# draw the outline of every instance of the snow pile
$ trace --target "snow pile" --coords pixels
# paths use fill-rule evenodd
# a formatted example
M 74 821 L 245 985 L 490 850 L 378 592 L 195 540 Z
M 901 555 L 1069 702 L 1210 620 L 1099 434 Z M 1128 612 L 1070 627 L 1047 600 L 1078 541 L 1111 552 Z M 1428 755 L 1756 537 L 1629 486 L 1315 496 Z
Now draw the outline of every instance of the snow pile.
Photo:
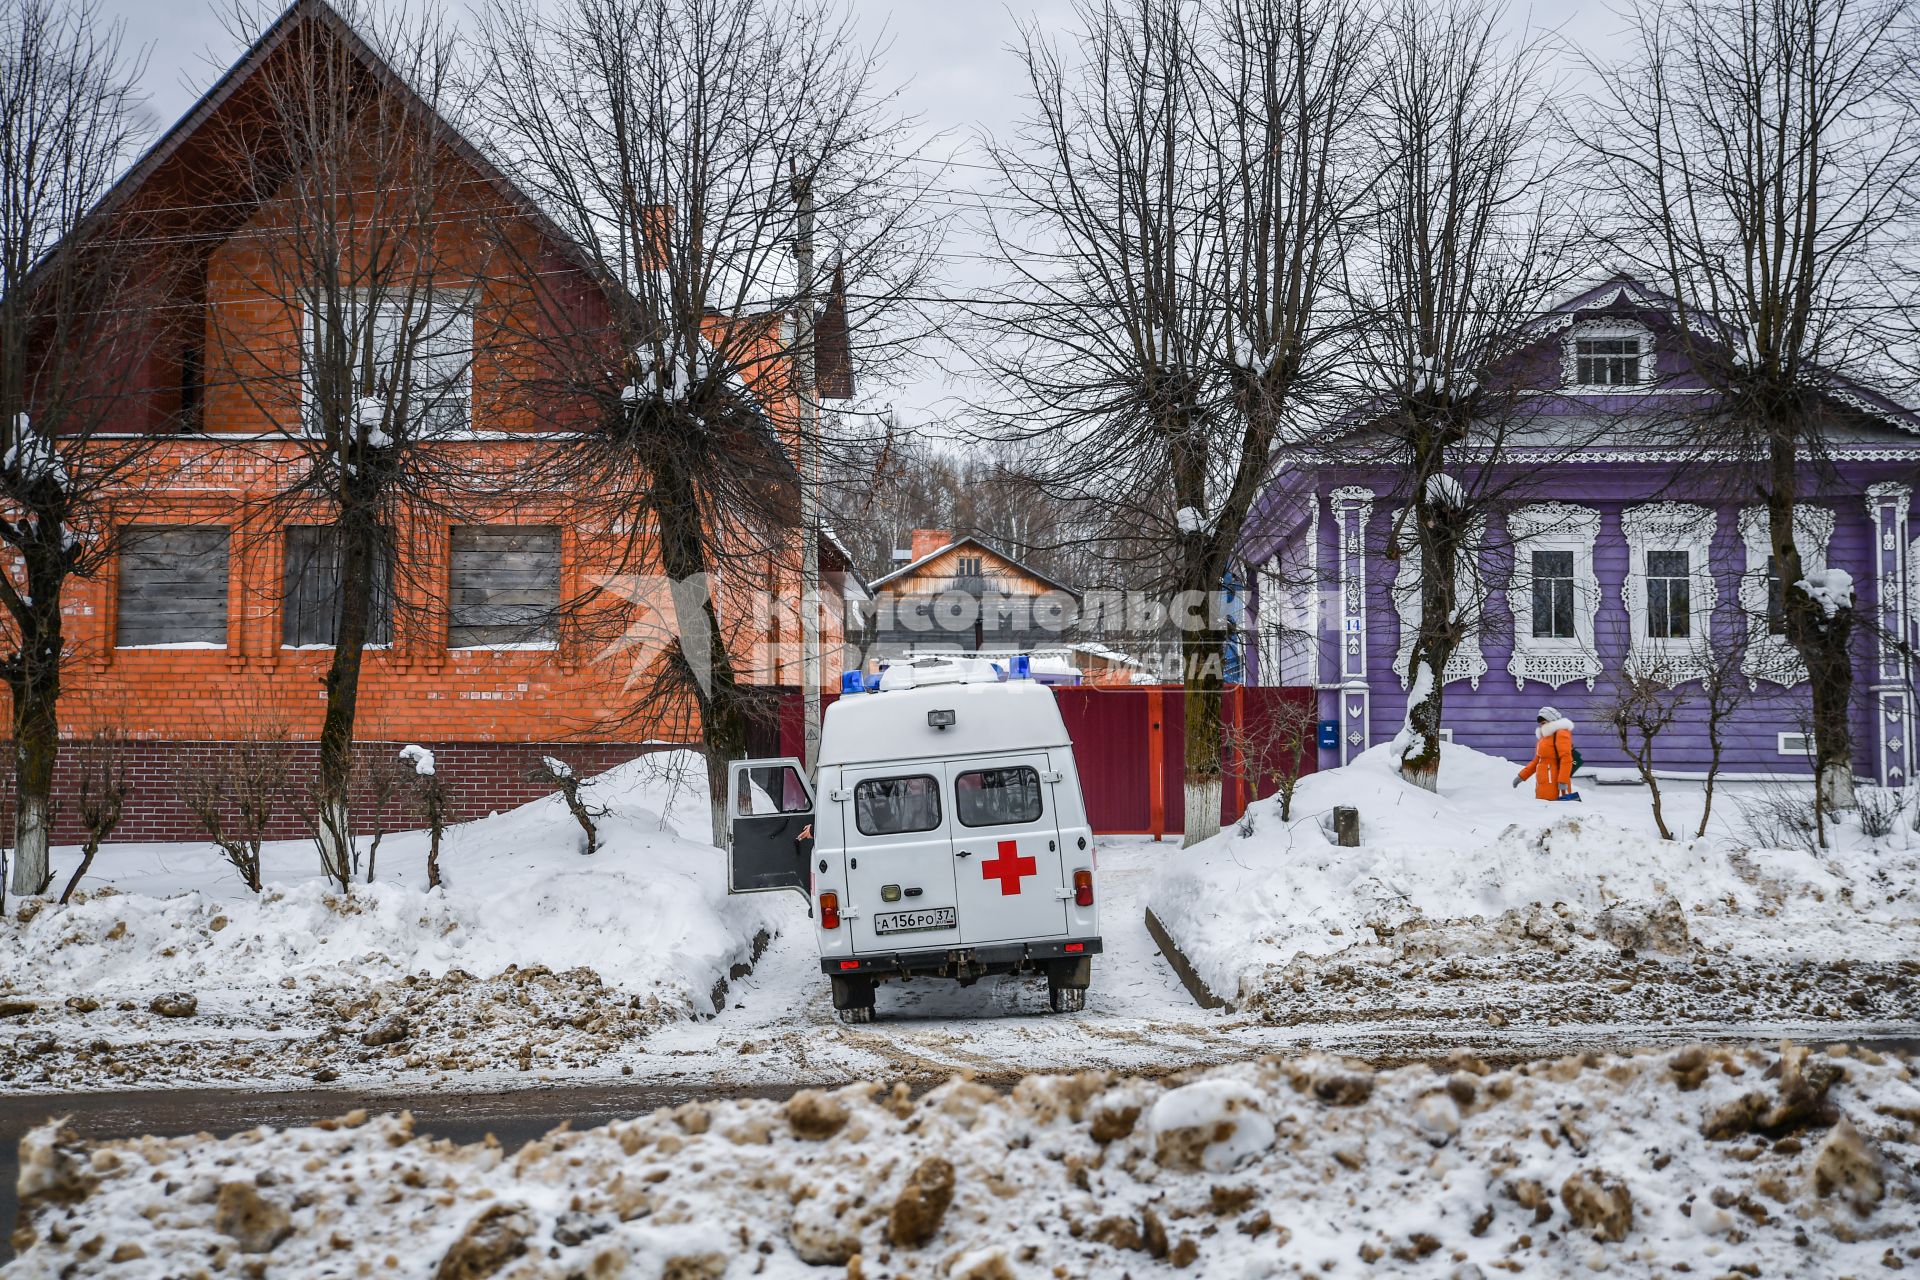
M 1585 788 L 1581 805 L 1546 804 L 1511 786 L 1516 764 L 1444 742 L 1437 795 L 1403 782 L 1391 765 L 1397 742 L 1367 751 L 1348 766 L 1301 779 L 1288 823 L 1279 819 L 1277 800 L 1257 801 L 1245 822 L 1167 860 L 1149 893 L 1149 905 L 1208 988 L 1229 1001 L 1270 984 L 1285 966 L 1388 943 L 1404 948 L 1417 932 L 1423 951 L 1492 954 L 1540 942 L 1686 956 L 1703 947 L 1758 960 L 1855 958 L 1895 963 L 1909 957 L 1920 921 L 1920 851 L 1865 844 L 1849 829 L 1831 851 L 1753 849 L 1728 836 L 1664 843 L 1653 830 L 1644 788 Z M 1327 828 L 1335 806 L 1359 809 L 1360 847 L 1336 847 Z M 1690 827 L 1699 795 L 1675 784 L 1667 789 L 1669 822 Z M 1716 813 L 1738 814 L 1738 792 L 1722 791 Z
M 417 776 L 424 777 L 434 776 L 436 771 L 436 759 L 433 752 L 422 746 L 415 744 L 410 744 L 400 749 L 399 759 L 412 767 Z
M 1176 525 L 1180 533 L 1189 535 L 1202 531 L 1205 526 L 1204 516 L 1198 509 L 1190 506 L 1183 506 L 1176 513 Z
M 1796 584 L 1802 590 L 1820 607 L 1825 617 L 1832 619 L 1840 610 L 1853 608 L 1854 586 L 1851 575 L 1843 569 L 1830 568 L 1809 573 Z
M 523 1041 L 488 1047 L 486 1029 L 512 1014 L 516 1036 L 547 1034 L 538 1005 L 566 1006 L 563 1032 L 583 1066 L 612 1045 L 581 1038 L 597 1001 L 654 1021 L 711 1013 L 716 985 L 754 957 L 759 936 L 777 930 L 779 917 L 769 896 L 729 898 L 722 853 L 700 839 L 710 823 L 697 757 L 676 753 L 621 765 L 596 783 L 603 848 L 589 859 L 578 855 L 575 825 L 558 796 L 449 830 L 441 857 L 445 889 L 423 889 L 427 836 L 418 832 L 389 835 L 379 849 L 380 880 L 343 895 L 313 874 L 318 860 L 306 842 L 270 843 L 263 852 L 267 891 L 253 896 L 210 854 L 174 846 L 108 848 L 72 906 L 29 904 L 0 923 L 0 994 L 36 1010 L 5 1025 L 22 1039 L 0 1046 L 0 1075 L 19 1085 L 33 1055 L 7 1053 L 51 1030 L 60 1042 L 103 1033 L 168 1038 L 148 1016 L 152 1000 L 171 991 L 197 994 L 199 1016 L 175 1030 L 240 1039 L 370 1030 L 377 1018 L 403 1010 L 420 1028 L 442 1024 L 449 1044 L 467 1040 L 460 1065 L 492 1065 L 491 1050 L 511 1064 Z M 377 1057 L 326 1064 L 337 1071 L 391 1072 Z M 310 1074 L 301 1056 L 254 1067 L 263 1073 Z M 437 1060 L 438 1048 L 396 1041 L 394 1056 Z M 137 889 L 184 881 L 196 887 L 167 897 Z M 224 1069 L 210 1061 L 189 1074 L 218 1077 Z M 668 770 L 684 775 L 676 793 L 663 781 Z M 421 752 L 413 767 L 432 770 L 430 753 Z
M 1873 1275 L 1920 1257 L 1915 1178 L 1920 1097 L 1911 1062 L 1844 1047 L 1814 1057 L 1788 1044 L 1780 1052 L 1700 1047 L 1614 1058 L 1587 1055 L 1497 1071 L 1470 1057 L 1383 1073 L 1325 1055 L 1241 1064 L 1168 1085 L 1096 1073 L 1023 1079 L 1007 1095 L 958 1079 L 914 1100 L 904 1085 L 686 1106 L 579 1132 L 559 1130 L 509 1156 L 493 1141 L 466 1146 L 414 1136 L 410 1117 L 353 1115 L 309 1129 L 84 1144 L 50 1123 L 23 1140 L 18 1270 L 29 1274 L 157 1276 L 191 1271 L 438 1276 L 879 1276 L 998 1280 L 1070 1274 L 1090 1278 L 1540 1274 Z

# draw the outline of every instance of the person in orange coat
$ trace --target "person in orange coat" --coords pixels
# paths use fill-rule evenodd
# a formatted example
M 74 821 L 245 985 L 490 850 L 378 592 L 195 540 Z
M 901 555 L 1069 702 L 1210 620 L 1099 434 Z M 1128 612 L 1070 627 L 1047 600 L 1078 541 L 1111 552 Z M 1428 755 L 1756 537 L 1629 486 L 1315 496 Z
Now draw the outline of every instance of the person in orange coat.
M 1574 754 L 1572 744 L 1573 723 L 1550 705 L 1539 708 L 1536 729 L 1536 749 L 1533 760 L 1520 770 L 1512 784 L 1515 788 L 1529 778 L 1533 778 L 1536 798 L 1548 801 L 1580 801 L 1580 796 L 1573 790 Z

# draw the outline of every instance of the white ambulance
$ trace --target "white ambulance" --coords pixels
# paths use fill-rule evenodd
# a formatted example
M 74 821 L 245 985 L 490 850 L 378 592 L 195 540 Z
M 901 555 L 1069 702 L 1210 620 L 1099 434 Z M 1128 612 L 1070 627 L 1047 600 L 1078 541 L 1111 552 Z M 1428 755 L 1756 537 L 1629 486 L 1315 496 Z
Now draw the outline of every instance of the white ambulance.
M 729 766 L 729 892 L 795 890 L 810 901 L 821 961 L 843 1022 L 871 1022 L 877 982 L 921 976 L 952 978 L 965 986 L 988 974 L 1045 975 L 1053 1011 L 1082 1010 L 1094 955 L 1101 951 L 1095 892 L 1095 851 L 1067 733 L 1051 690 L 1029 679 L 1022 656 L 1004 666 L 976 659 L 925 659 L 890 666 L 878 679 L 848 672 L 841 696 L 824 714 L 817 772 L 811 780 L 794 759 L 736 761 Z

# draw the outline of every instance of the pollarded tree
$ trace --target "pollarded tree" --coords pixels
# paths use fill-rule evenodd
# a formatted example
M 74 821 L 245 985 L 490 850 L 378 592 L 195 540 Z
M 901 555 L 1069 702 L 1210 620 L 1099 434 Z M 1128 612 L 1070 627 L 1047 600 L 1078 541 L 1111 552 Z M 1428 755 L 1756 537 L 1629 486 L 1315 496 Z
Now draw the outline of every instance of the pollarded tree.
M 277 20 L 295 25 L 245 85 L 252 110 L 215 116 L 224 181 L 253 216 L 232 242 L 228 296 L 210 299 L 209 369 L 216 384 L 246 399 L 266 435 L 229 446 L 261 454 L 274 487 L 255 517 L 287 534 L 293 643 L 330 646 L 312 822 L 324 872 L 346 892 L 354 866 L 353 745 L 365 651 L 389 641 L 417 564 L 396 535 L 403 521 L 450 512 L 475 486 L 471 460 L 454 443 L 470 431 L 477 300 L 487 271 L 477 225 L 495 197 L 442 123 L 453 78 L 454 42 L 436 21 L 384 16 L 368 5 L 308 4 Z M 270 324 L 258 318 L 261 301 L 276 313 Z
M 1851 803 L 1852 587 L 1833 572 L 1809 577 L 1794 532 L 1796 506 L 1825 463 L 1829 436 L 1848 416 L 1833 397 L 1841 382 L 1871 371 L 1888 344 L 1885 323 L 1901 313 L 1885 305 L 1885 279 L 1909 236 L 1920 184 L 1920 59 L 1916 59 L 1916 12 L 1909 0 L 1666 0 L 1633 11 L 1634 49 L 1623 61 L 1597 69 L 1603 87 L 1583 136 L 1595 140 L 1595 167 L 1621 224 L 1615 247 L 1672 297 L 1685 356 L 1712 394 L 1688 420 L 1698 447 L 1735 466 L 1743 491 L 1758 491 L 1766 506 L 1771 550 L 1783 593 L 1785 635 L 1809 672 L 1818 790 L 1826 807 Z
M 1392 747 L 1402 777 L 1431 791 L 1437 785 L 1446 669 L 1467 636 L 1485 624 L 1482 556 L 1491 549 L 1489 516 L 1526 480 L 1507 467 L 1507 443 L 1527 419 L 1515 362 L 1525 345 L 1538 339 L 1527 327 L 1575 270 L 1561 197 L 1542 143 L 1545 97 L 1539 45 L 1502 38 L 1503 11 L 1494 4 L 1443 5 L 1426 0 L 1396 0 L 1384 19 L 1377 51 L 1381 69 L 1366 114 L 1381 169 L 1372 204 L 1349 256 L 1359 426 L 1344 445 L 1403 478 L 1385 552 L 1392 561 L 1414 560 L 1413 601 L 1400 601 L 1402 618 L 1416 613 L 1406 716 Z
M 1045 439 L 1047 483 L 1108 511 L 1110 545 L 1137 561 L 1116 577 L 1162 586 L 1179 616 L 1186 731 L 1186 838 L 1190 844 L 1217 832 L 1222 781 L 1222 656 L 1228 628 L 1222 592 L 1279 432 L 1317 372 L 1329 332 L 1321 304 L 1337 266 L 1338 228 L 1364 186 L 1352 151 L 1368 34 L 1362 8 L 1345 0 L 1219 0 L 1196 7 L 1171 0 L 1081 2 L 1071 56 L 1030 30 L 1020 50 L 1030 106 L 1018 138 L 992 148 L 1008 219 L 995 238 L 1009 285 L 981 311 L 982 363 L 997 395 L 983 413 L 1002 436 Z
M 52 783 L 59 747 L 58 711 L 65 646 L 63 618 L 72 582 L 94 575 L 115 554 L 115 534 L 132 505 L 123 482 L 150 448 L 146 368 L 172 258 L 149 210 L 108 195 L 142 133 L 134 62 L 122 54 L 120 27 L 103 22 L 94 7 L 47 0 L 0 0 L 0 542 L 6 570 L 0 574 L 0 671 L 10 697 L 16 808 L 12 886 L 15 893 L 42 893 L 51 881 L 48 853 Z
M 924 270 L 927 230 L 906 171 L 905 126 L 841 5 L 823 0 L 494 0 L 481 19 L 476 107 L 490 146 L 548 220 L 544 239 L 499 235 L 500 276 L 528 300 L 527 320 L 509 334 L 523 403 L 565 407 L 566 419 L 523 482 L 566 493 L 609 539 L 589 586 L 565 605 L 569 626 L 634 668 L 624 694 L 607 707 L 606 723 L 656 723 L 662 708 L 694 703 L 706 752 L 716 840 L 724 840 L 725 763 L 745 754 L 752 694 L 728 635 L 747 606 L 715 585 L 766 582 L 779 597 L 800 577 L 803 491 L 815 485 L 824 398 L 849 395 L 854 362 L 871 371 L 900 333 L 881 328 Z M 584 273 L 586 291 L 555 287 L 556 269 Z

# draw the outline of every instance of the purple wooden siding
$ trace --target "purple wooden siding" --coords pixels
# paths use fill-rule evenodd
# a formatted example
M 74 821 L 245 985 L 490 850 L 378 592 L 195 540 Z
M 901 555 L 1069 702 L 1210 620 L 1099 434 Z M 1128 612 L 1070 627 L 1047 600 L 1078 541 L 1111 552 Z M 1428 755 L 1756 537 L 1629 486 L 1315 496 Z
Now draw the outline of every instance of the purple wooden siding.
M 1654 500 L 1692 501 L 1714 508 L 1717 518 L 1711 566 L 1717 591 L 1715 635 L 1746 624 L 1736 605 L 1747 554 L 1737 526 L 1741 507 L 1673 490 L 1670 476 L 1647 469 L 1573 469 L 1579 472 L 1525 494 L 1525 502 L 1563 501 L 1599 510 L 1602 519 L 1593 554 L 1601 598 L 1594 625 L 1602 671 L 1591 692 L 1583 679 L 1554 688 L 1532 680 L 1519 689 L 1508 670 L 1514 622 L 1505 596 L 1511 558 L 1500 549 L 1485 553 L 1482 570 L 1490 592 L 1480 644 L 1488 668 L 1476 688 L 1463 679 L 1446 686 L 1445 722 L 1456 742 L 1521 762 L 1532 754 L 1535 716 L 1541 705 L 1552 705 L 1577 723 L 1576 742 L 1589 766 L 1627 767 L 1616 737 L 1599 722 L 1598 709 L 1608 698 L 1610 677 L 1621 669 L 1629 648 L 1629 619 L 1621 596 L 1630 554 L 1620 525 L 1624 509 Z M 1397 566 L 1384 557 L 1384 541 L 1400 503 L 1389 478 L 1323 474 L 1318 482 L 1321 661 L 1321 681 L 1337 684 L 1340 662 L 1336 527 L 1329 514 L 1328 495 L 1338 484 L 1367 484 L 1377 495 L 1367 526 L 1367 681 L 1371 694 L 1368 745 L 1379 745 L 1397 733 L 1404 711 L 1406 691 L 1394 669 L 1401 627 L 1391 592 Z M 1788 689 L 1762 680 L 1752 703 L 1728 727 L 1722 768 L 1730 772 L 1807 773 L 1805 759 L 1778 754 L 1777 734 L 1802 730 L 1807 707 L 1806 686 Z M 1827 562 L 1854 575 L 1857 614 L 1863 621 L 1874 616 L 1877 599 L 1865 489 L 1879 475 L 1865 475 L 1842 491 L 1812 498 L 1836 516 Z M 1856 699 L 1853 715 L 1857 772 L 1872 777 L 1877 770 L 1878 747 L 1868 689 L 1873 671 L 1873 640 L 1864 624 L 1855 633 Z M 1675 771 L 1702 771 L 1709 760 L 1703 713 L 1690 708 L 1662 739 L 1656 764 Z M 1290 527 L 1264 526 L 1250 547 L 1306 536 L 1303 522 Z M 1323 716 L 1339 717 L 1336 693 L 1322 693 Z M 1338 763 L 1331 752 L 1322 764 Z

